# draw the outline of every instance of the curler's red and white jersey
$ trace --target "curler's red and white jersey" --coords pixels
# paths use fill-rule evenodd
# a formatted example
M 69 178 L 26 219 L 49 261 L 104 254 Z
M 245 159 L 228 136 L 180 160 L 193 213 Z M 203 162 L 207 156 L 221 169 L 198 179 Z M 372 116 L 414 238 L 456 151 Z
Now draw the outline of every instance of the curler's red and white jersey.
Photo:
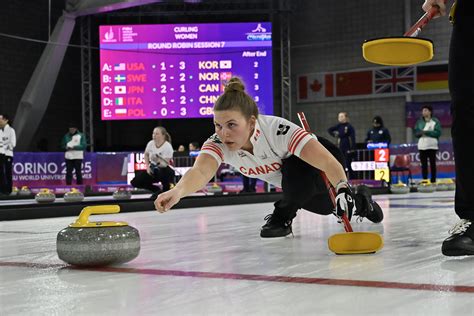
M 281 170 L 282 164 L 282 160 L 294 155 L 299 156 L 304 145 L 312 138 L 317 139 L 316 137 L 295 124 L 283 118 L 273 116 L 259 115 L 254 132 L 250 140 L 253 145 L 253 154 L 245 150 L 230 151 L 220 140 L 216 133 L 208 139 L 202 146 L 200 154 L 208 154 L 215 158 L 219 164 L 226 163 L 232 166 L 246 176 L 260 179 L 281 188 L 282 176 Z

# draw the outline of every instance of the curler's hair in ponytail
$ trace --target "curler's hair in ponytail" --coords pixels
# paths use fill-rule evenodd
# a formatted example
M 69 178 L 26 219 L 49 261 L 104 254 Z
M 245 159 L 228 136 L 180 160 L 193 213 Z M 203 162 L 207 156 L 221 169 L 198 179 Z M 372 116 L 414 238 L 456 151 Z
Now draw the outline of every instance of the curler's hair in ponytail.
M 246 119 L 250 119 L 252 115 L 258 118 L 259 111 L 257 106 L 254 100 L 245 91 L 245 87 L 243 83 L 240 79 L 236 77 L 232 77 L 229 81 L 225 87 L 224 93 L 218 98 L 214 105 L 214 111 L 221 111 L 232 110 L 241 112 Z

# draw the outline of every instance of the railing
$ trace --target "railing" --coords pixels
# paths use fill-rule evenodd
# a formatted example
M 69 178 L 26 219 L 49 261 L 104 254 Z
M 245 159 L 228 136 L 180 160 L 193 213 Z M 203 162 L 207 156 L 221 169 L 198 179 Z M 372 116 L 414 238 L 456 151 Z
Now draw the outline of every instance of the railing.
M 351 153 L 352 161 L 350 162 L 374 162 L 374 152 L 373 150 L 361 149 L 357 149 L 359 150 L 355 150 Z M 358 171 L 353 169 L 353 175 L 350 180 L 374 180 L 375 178 L 375 171 L 371 170 L 362 170 Z M 374 166 L 371 165 L 369 166 L 365 166 L 366 168 L 370 168 Z M 360 166 L 362 167 L 364 168 L 364 166 Z

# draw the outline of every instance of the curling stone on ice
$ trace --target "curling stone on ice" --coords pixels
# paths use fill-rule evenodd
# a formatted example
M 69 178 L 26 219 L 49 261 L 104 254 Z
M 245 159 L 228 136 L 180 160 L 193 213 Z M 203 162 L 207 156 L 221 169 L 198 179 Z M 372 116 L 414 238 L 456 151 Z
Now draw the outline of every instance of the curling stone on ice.
M 451 180 L 453 179 L 449 179 L 447 180 L 448 186 L 448 190 L 451 191 L 455 190 L 456 186 L 455 181 Z
M 57 252 L 60 259 L 72 265 L 85 266 L 100 266 L 124 263 L 132 260 L 137 257 L 140 251 L 140 238 L 138 230 L 124 222 L 107 221 L 95 222 L 89 222 L 89 216 L 92 214 L 107 214 L 118 213 L 121 208 L 117 205 L 101 205 L 99 206 L 90 206 L 83 209 L 76 221 L 58 233 L 57 238 Z
M 10 196 L 17 196 L 19 191 L 19 190 L 15 185 L 12 189 L 12 193 L 11 191 Z
M 65 193 L 64 196 L 64 200 L 67 202 L 80 202 L 84 200 L 84 194 L 77 189 L 76 188 L 72 188 L 70 191 Z
M 55 201 L 56 197 L 54 193 L 50 190 L 46 188 L 42 188 L 35 196 L 35 198 L 36 202 L 41 203 L 51 203 Z
M 217 194 L 222 193 L 223 190 L 221 186 L 214 182 L 212 185 L 207 185 L 206 188 L 209 193 L 212 193 Z
M 453 179 L 443 179 L 438 182 L 446 186 L 448 188 L 445 190 L 449 191 L 451 191 L 455 190 L 455 181 L 454 183 Z
M 30 196 L 32 193 L 30 189 L 26 186 L 22 186 L 18 193 L 18 196 Z
M 431 183 L 429 180 L 423 180 L 418 184 L 417 188 L 418 192 L 427 193 L 431 193 L 435 191 L 436 189 L 436 185 Z
M 132 195 L 132 192 L 127 190 L 124 188 L 119 188 L 118 190 L 113 193 L 113 198 L 117 200 L 124 200 L 131 199 Z
M 448 191 L 448 184 L 446 182 L 442 181 L 438 181 L 436 184 L 436 191 Z
M 397 182 L 399 183 L 390 186 L 390 189 L 391 193 L 396 194 L 405 194 L 410 192 L 410 188 L 405 184 L 402 182 Z

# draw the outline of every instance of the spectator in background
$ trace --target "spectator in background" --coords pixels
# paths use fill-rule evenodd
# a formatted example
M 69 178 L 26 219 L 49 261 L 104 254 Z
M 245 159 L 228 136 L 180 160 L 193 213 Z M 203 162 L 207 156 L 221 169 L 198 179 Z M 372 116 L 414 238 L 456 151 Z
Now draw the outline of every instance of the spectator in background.
M 384 127 L 383 119 L 379 116 L 375 116 L 373 119 L 373 128 L 372 128 L 368 131 L 366 139 L 366 143 L 386 143 L 390 146 L 391 138 L 391 137 L 388 129 Z
M 436 184 L 436 153 L 438 149 L 438 140 L 441 134 L 441 125 L 438 119 L 432 116 L 433 110 L 430 105 L 424 105 L 422 108 L 422 116 L 416 123 L 414 129 L 415 136 L 419 138 L 418 143 L 418 147 L 422 171 L 423 180 L 428 178 L 428 158 L 430 163 L 431 175 L 431 182 Z
M 5 114 L 0 114 L 0 194 L 9 195 L 12 191 L 12 174 L 13 152 L 14 148 L 16 145 L 16 137 L 15 130 L 10 126 L 10 122 L 9 117 Z
M 200 149 L 199 143 L 197 142 L 191 142 L 191 144 L 190 142 L 188 146 L 189 148 L 190 153 L 192 151 L 199 151 Z
M 189 156 L 194 157 L 198 156 L 199 155 L 200 147 L 198 142 L 192 142 L 188 144 L 189 152 Z
M 81 168 L 82 166 L 82 162 L 84 158 L 84 152 L 86 148 L 86 142 L 85 135 L 78 130 L 78 124 L 70 123 L 68 132 L 63 138 L 61 144 L 61 148 L 65 151 L 66 173 L 66 184 L 71 186 L 73 175 L 72 175 L 74 169 L 76 176 L 76 181 L 77 185 L 83 185 L 82 172 Z
M 345 169 L 349 174 L 349 179 L 354 178 L 354 174 L 351 168 L 351 164 L 353 152 L 355 149 L 355 131 L 353 127 L 349 122 L 349 118 L 347 112 L 340 112 L 338 115 L 338 119 L 339 123 L 337 125 L 333 126 L 328 129 L 328 133 L 332 136 L 337 138 L 337 143 L 344 156 L 345 162 L 346 164 Z
M 131 182 L 132 186 L 149 190 L 149 191 L 153 192 L 151 198 L 156 199 L 159 193 L 169 191 L 171 183 L 174 183 L 175 172 L 170 166 L 173 156 L 173 149 L 171 143 L 171 137 L 164 127 L 160 126 L 153 129 L 152 140 L 149 141 L 145 149 L 144 156 L 146 172 L 139 172 Z M 161 181 L 162 186 L 162 190 L 157 186 L 153 184 Z
M 176 167 L 188 167 L 190 160 L 189 154 L 186 149 L 184 145 L 179 145 L 178 149 L 173 154 L 173 165 Z

